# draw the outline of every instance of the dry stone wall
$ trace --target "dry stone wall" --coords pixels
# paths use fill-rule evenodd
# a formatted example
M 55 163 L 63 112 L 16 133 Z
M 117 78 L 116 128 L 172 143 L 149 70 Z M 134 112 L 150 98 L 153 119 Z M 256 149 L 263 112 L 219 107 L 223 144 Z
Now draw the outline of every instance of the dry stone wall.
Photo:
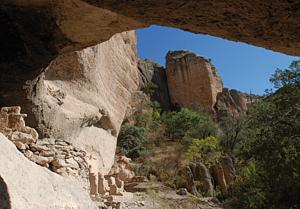
M 38 135 L 35 129 L 29 127 L 25 125 L 24 117 L 26 117 L 26 114 L 20 114 L 21 108 L 17 106 L 15 107 L 2 107 L 0 110 L 0 130 L 7 138 L 13 142 L 20 152 L 22 152 L 30 161 L 34 162 L 39 165 L 47 168 L 56 173 L 63 175 L 70 175 L 77 176 L 83 178 L 87 178 L 88 168 L 87 163 L 85 159 L 86 156 L 86 152 L 82 150 L 79 150 L 74 147 L 68 142 L 61 140 L 50 138 L 38 139 Z

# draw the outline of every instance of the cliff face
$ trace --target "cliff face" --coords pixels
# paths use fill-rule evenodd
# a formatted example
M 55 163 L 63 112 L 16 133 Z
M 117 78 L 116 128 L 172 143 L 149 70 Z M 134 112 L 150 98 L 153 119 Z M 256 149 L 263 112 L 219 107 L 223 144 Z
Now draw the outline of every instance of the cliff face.
M 195 54 L 187 51 L 172 51 L 168 53 L 166 59 L 167 76 L 169 91 L 171 102 L 174 105 L 178 104 L 182 107 L 188 107 L 192 105 L 199 105 L 208 110 L 212 110 L 216 102 L 218 93 L 222 92 L 223 84 L 221 79 L 217 71 L 213 65 L 206 59 Z
M 139 89 L 146 91 L 149 91 L 151 99 L 160 103 L 162 109 L 165 110 L 169 110 L 170 108 L 170 102 L 168 86 L 167 82 L 166 69 L 158 64 L 152 61 L 148 60 L 139 60 L 138 64 L 139 74 Z
M 27 99 L 32 103 L 33 115 L 29 121 L 31 126 L 36 127 L 42 137 L 51 137 L 64 139 L 85 150 L 92 156 L 97 159 L 99 168 L 103 173 L 107 173 L 113 162 L 116 145 L 116 138 L 126 111 L 126 107 L 131 97 L 131 93 L 137 89 L 138 82 L 135 32 L 123 32 L 125 33 L 115 35 L 108 41 L 98 45 L 76 52 L 67 54 L 57 58 L 49 65 L 45 71 L 34 80 L 28 83 L 27 88 Z

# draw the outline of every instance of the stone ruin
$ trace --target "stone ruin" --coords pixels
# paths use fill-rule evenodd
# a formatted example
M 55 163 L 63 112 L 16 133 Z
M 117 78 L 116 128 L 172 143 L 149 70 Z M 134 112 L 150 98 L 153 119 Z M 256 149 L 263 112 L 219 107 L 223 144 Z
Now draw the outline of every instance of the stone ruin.
M 93 161 L 92 156 L 90 156 L 89 163 L 89 172 L 90 190 L 90 194 L 93 200 L 99 202 L 104 202 L 103 207 L 114 208 L 119 209 L 124 208 L 124 203 L 133 198 L 132 192 L 126 192 L 124 188 L 127 184 L 135 183 L 139 182 L 143 182 L 146 180 L 140 176 L 135 176 L 135 173 L 131 170 L 130 165 L 131 159 L 127 158 L 128 157 L 116 155 L 114 164 L 109 174 L 105 175 L 97 170 L 94 165 Z
M 34 162 L 39 165 L 47 168 L 52 171 L 61 175 L 66 175 L 79 176 L 83 178 L 88 178 L 88 167 L 87 163 L 85 159 L 86 153 L 85 151 L 79 150 L 74 147 L 68 142 L 62 140 L 50 138 L 39 139 L 38 140 L 39 136 L 36 130 L 25 125 L 24 118 L 28 115 L 24 114 L 21 114 L 21 109 L 18 105 L 14 107 L 2 107 L 0 110 L 0 132 L 2 133 L 10 140 L 15 144 L 19 151 L 21 151 L 29 160 Z
M 90 185 L 89 189 L 91 198 L 100 204 L 104 203 L 103 207 L 120 209 L 124 208 L 124 203 L 133 198 L 132 193 L 125 191 L 124 186 L 126 184 L 134 182 L 143 182 L 145 179 L 135 175 L 129 166 L 131 159 L 124 156 L 116 156 L 114 164 L 109 174 L 105 175 L 97 170 L 97 159 L 94 159 L 92 155 L 88 156 L 86 152 L 73 147 L 69 142 L 59 139 L 49 138 L 39 139 L 39 136 L 36 130 L 25 125 L 25 120 L 26 114 L 21 114 L 21 109 L 18 105 L 13 107 L 2 107 L 0 110 L 0 133 L 3 133 L 9 140 L 13 142 L 20 152 L 31 161 L 56 173 L 65 176 L 76 176 L 89 181 Z

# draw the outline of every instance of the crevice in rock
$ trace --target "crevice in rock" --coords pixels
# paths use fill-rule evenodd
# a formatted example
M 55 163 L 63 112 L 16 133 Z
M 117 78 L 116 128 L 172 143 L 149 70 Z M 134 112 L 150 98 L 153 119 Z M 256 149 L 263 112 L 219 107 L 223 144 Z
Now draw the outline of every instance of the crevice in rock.
M 2 177 L 0 175 L 0 208 L 3 209 L 11 209 L 11 204 L 9 192 L 6 184 Z

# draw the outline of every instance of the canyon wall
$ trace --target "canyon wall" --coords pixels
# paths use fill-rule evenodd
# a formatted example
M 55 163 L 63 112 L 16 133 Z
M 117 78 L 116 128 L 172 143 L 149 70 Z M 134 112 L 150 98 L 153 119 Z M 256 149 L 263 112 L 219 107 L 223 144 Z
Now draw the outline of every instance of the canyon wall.
M 213 111 L 217 98 L 218 93 L 222 92 L 223 86 L 222 80 L 214 66 L 208 60 L 193 53 L 188 51 L 169 51 L 166 57 L 166 68 L 169 92 L 172 105 L 174 106 L 178 105 L 182 107 L 189 107 L 193 105 L 199 105 L 205 109 Z
M 168 85 L 166 72 L 164 67 L 150 60 L 139 60 L 138 64 L 139 74 L 139 89 L 143 90 L 145 92 L 150 94 L 151 100 L 156 101 L 160 104 L 162 110 L 169 110 L 170 108 L 170 102 Z
M 99 167 L 104 173 L 108 172 L 113 162 L 117 136 L 126 111 L 126 107 L 131 97 L 131 93 L 136 90 L 138 83 L 136 48 L 136 41 L 135 32 L 131 31 L 115 35 L 108 41 L 98 45 L 76 52 L 65 54 L 52 61 L 45 71 L 35 79 L 27 83 L 27 98 L 32 104 L 31 108 L 33 113 L 33 118 L 29 118 L 28 124 L 36 128 L 42 137 L 52 137 L 66 140 L 86 151 L 91 155 L 98 160 Z
M 130 1 L 105 0 L 101 1 L 93 0 L 62 0 L 58 1 L 42 0 L 4 0 L 1 2 L 0 13 L 1 28 L 0 41 L 0 105 L 11 106 L 20 103 L 27 105 L 23 87 L 27 80 L 32 80 L 43 71 L 50 62 L 59 55 L 92 46 L 107 40 L 115 34 L 120 32 L 148 26 L 154 24 L 180 28 L 184 30 L 196 33 L 208 34 L 236 41 L 240 41 L 293 55 L 300 55 L 299 24 L 298 20 L 299 12 L 299 3 L 295 1 L 266 0 L 268 1 L 254 0 L 250 2 L 245 0 L 232 0 L 224 1 L 210 0 L 198 1 L 176 0 L 171 2 L 167 0 L 151 0 L 146 2 L 142 0 Z M 30 108 L 24 112 L 29 113 Z

